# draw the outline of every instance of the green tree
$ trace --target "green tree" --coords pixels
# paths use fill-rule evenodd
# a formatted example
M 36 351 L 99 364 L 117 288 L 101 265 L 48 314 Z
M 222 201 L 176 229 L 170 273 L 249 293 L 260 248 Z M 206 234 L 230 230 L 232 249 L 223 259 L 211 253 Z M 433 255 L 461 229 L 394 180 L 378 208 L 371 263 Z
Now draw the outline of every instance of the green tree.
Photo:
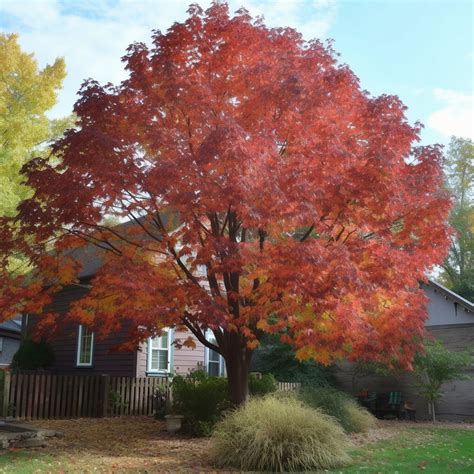
M 447 155 L 446 168 L 446 175 L 447 183 L 454 197 L 455 201 L 449 220 L 452 227 L 456 230 L 456 234 L 452 236 L 452 240 L 448 256 L 443 266 L 444 271 L 441 276 L 442 282 L 451 289 L 470 301 L 474 300 L 474 145 L 472 140 L 458 137 L 452 137 Z
M 313 360 L 300 361 L 296 359 L 294 350 L 291 345 L 287 344 L 281 343 L 278 335 L 266 335 L 262 337 L 261 346 L 256 350 L 254 359 L 252 365 L 252 371 L 273 374 L 277 380 L 284 382 L 296 382 L 314 386 L 332 386 L 336 383 L 332 367 L 319 364 Z
M 453 352 L 444 347 L 439 341 L 427 341 L 425 344 L 425 352 L 416 354 L 414 361 L 414 373 L 419 390 L 420 395 L 427 400 L 431 410 L 432 420 L 436 422 L 435 402 L 443 397 L 442 386 L 446 383 L 455 380 L 467 379 L 469 377 L 465 373 L 465 369 L 473 363 L 473 359 L 471 354 L 468 350 L 461 352 Z
M 0 34 L 0 216 L 15 216 L 17 205 L 30 195 L 30 190 L 24 183 L 24 177 L 20 172 L 23 165 L 36 156 L 46 155 L 49 151 L 48 144 L 61 136 L 66 128 L 73 124 L 72 116 L 61 119 L 49 119 L 46 114 L 56 103 L 58 94 L 66 74 L 64 60 L 60 57 L 52 64 L 40 70 L 33 55 L 23 52 L 20 47 L 17 34 Z M 14 273 L 27 271 L 26 259 L 18 252 L 9 257 L 9 271 Z
M 23 52 L 20 47 L 17 34 L 0 34 L 0 216 L 15 216 L 17 203 L 29 196 L 29 188 L 22 183 L 24 178 L 20 172 L 22 166 L 33 157 L 46 152 L 48 142 L 59 137 L 70 122 L 69 118 L 57 120 L 49 119 L 46 114 L 56 103 L 58 94 L 66 74 L 64 60 L 60 57 L 52 64 L 40 70 L 33 55 Z

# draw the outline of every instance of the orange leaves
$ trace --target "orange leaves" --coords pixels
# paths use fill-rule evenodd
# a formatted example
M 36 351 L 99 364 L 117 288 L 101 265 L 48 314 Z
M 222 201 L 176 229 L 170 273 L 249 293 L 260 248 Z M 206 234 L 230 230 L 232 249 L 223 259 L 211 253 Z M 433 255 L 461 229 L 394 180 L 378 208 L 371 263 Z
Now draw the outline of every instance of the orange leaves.
M 175 338 L 173 343 L 176 349 L 181 349 L 179 348 L 185 347 L 191 349 L 195 349 L 196 347 L 196 341 L 194 337 L 189 336 L 183 340 L 179 338 Z
M 256 339 L 251 340 L 247 341 L 246 346 L 247 348 L 252 350 L 256 349 L 259 345 L 259 341 Z
M 262 332 L 277 332 L 295 347 L 299 357 L 328 363 L 350 347 L 349 356 L 390 360 L 398 358 L 407 365 L 417 345 L 412 340 L 422 333 L 426 307 L 417 285 L 434 263 L 440 263 L 447 248 L 449 231 L 446 220 L 450 200 L 442 188 L 441 151 L 436 146 L 416 147 L 420 125 L 410 125 L 404 116 L 405 107 L 396 96 L 373 97 L 360 89 L 358 80 L 349 67 L 339 65 L 332 47 L 317 41 L 305 43 L 295 30 L 270 28 L 242 11 L 231 18 L 225 4 L 215 3 L 207 12 L 193 6 L 185 23 L 176 23 L 167 33 L 155 32 L 152 49 L 143 44 L 130 46 L 124 63 L 131 77 L 114 88 L 89 81 L 82 88 L 75 108 L 79 125 L 53 146 L 62 157 L 61 166 L 42 159 L 31 162 L 25 171 L 36 195 L 22 204 L 17 222 L 1 220 L 0 236 L 10 236 L 1 246 L 2 252 L 24 251 L 36 265 L 37 283 L 15 281 L 0 290 L 0 309 L 10 314 L 32 299 L 44 307 L 47 293 L 39 292 L 38 282 L 63 286 L 94 276 L 90 293 L 72 305 L 70 316 L 90 324 L 105 337 L 124 324 L 135 341 L 157 333 L 165 326 L 182 326 L 185 320 L 201 330 L 214 327 L 241 337 L 242 347 L 255 348 Z M 56 240 L 57 255 L 50 254 L 50 239 Z M 89 242 L 79 250 L 78 239 Z

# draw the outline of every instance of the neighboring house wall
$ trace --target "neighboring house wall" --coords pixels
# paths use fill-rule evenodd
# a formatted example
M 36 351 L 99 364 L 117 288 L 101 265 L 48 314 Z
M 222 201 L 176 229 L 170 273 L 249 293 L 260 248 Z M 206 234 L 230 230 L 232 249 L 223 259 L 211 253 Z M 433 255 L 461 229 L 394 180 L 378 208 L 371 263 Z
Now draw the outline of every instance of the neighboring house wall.
M 442 288 L 438 289 L 436 285 L 424 285 L 424 289 L 430 300 L 428 305 L 429 317 L 426 322 L 426 328 L 431 335 L 442 342 L 449 350 L 458 351 L 469 349 L 474 349 L 474 314 L 454 299 L 448 297 Z M 427 402 L 418 396 L 418 390 L 413 376 L 408 373 L 399 378 L 391 377 L 363 376 L 355 376 L 354 366 L 345 362 L 337 367 L 336 377 L 341 389 L 354 394 L 362 390 L 368 390 L 372 392 L 383 393 L 394 391 L 401 391 L 405 400 L 413 402 L 417 411 L 417 417 L 421 419 L 429 418 Z M 471 376 L 470 380 L 459 380 L 443 385 L 443 398 L 436 403 L 437 415 L 439 419 L 454 420 L 474 420 L 474 365 L 466 371 L 466 375 Z
M 426 327 L 445 325 L 468 324 L 474 324 L 474 316 L 472 312 L 468 312 L 465 307 L 445 296 L 436 286 L 428 285 L 423 285 L 424 293 L 429 297 L 428 310 L 429 316 L 425 323 Z
M 177 349 L 172 347 L 170 355 L 170 371 L 176 374 L 185 375 L 192 371 L 204 367 L 205 353 L 205 348 L 195 337 L 195 336 L 188 332 L 174 332 L 173 337 L 174 340 L 178 339 L 183 340 L 190 336 L 194 339 L 196 346 L 194 349 L 184 347 Z M 156 375 L 147 373 L 148 363 L 148 342 L 144 342 L 140 347 L 141 350 L 137 351 L 137 377 L 143 377 L 149 375 Z
M 17 351 L 19 347 L 20 343 L 19 335 L 16 336 L 14 335 L 0 332 L 0 368 L 8 367 L 11 363 L 14 355 Z
M 440 418 L 459 419 L 461 420 L 467 418 L 474 420 L 474 364 L 465 372 L 471 379 L 465 380 L 456 380 L 443 386 L 444 397 L 437 404 L 437 410 Z M 456 351 L 462 351 L 468 349 L 474 350 L 474 324 L 455 327 L 440 326 L 427 328 L 434 337 L 442 342 L 449 350 Z M 474 319 L 474 314 L 471 314 L 471 319 Z
M 62 328 L 61 335 L 49 341 L 54 349 L 55 361 L 50 368 L 51 371 L 64 374 L 107 374 L 117 376 L 136 376 L 136 356 L 134 352 L 118 352 L 113 350 L 114 346 L 124 341 L 126 336 L 126 329 L 102 341 L 94 340 L 92 367 L 77 367 L 78 325 L 74 324 Z M 85 295 L 88 290 L 82 286 L 70 286 L 58 293 L 48 310 L 56 311 L 64 315 L 72 301 Z M 29 316 L 27 324 L 31 331 L 38 317 Z
M 60 335 L 49 341 L 53 348 L 55 356 L 55 361 L 49 369 L 54 372 L 65 374 L 108 374 L 114 376 L 134 376 L 139 377 L 164 375 L 148 372 L 148 342 L 141 343 L 140 350 L 134 352 L 119 352 L 113 348 L 126 339 L 126 328 L 103 340 L 94 340 L 93 348 L 92 367 L 77 366 L 78 334 L 79 325 L 75 324 L 62 328 Z M 172 346 L 170 352 L 170 372 L 184 375 L 192 371 L 204 367 L 205 355 L 205 348 L 190 332 L 182 332 L 173 334 L 174 339 L 185 339 L 191 335 L 195 341 L 197 347 L 193 349 L 184 347 L 177 349 Z M 70 286 L 55 295 L 53 302 L 46 310 L 65 314 L 73 301 L 82 297 L 89 291 L 85 284 L 80 286 Z M 34 316 L 29 316 L 26 321 L 27 332 L 31 332 L 38 319 Z
M 197 369 L 204 369 L 205 353 L 205 348 L 203 344 L 197 340 L 197 338 L 189 332 L 182 332 L 180 333 L 175 333 L 175 339 L 179 339 L 183 340 L 190 336 L 192 337 L 196 345 L 194 349 L 183 347 L 179 349 L 175 349 L 173 361 L 174 372 L 177 374 L 185 375 Z

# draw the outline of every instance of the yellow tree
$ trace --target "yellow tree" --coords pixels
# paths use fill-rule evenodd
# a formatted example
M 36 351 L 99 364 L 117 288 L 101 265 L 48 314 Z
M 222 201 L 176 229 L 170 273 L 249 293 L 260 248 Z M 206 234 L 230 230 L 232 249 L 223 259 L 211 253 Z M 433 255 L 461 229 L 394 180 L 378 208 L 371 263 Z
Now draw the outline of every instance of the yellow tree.
M 66 75 L 64 59 L 58 57 L 53 64 L 40 69 L 33 55 L 23 52 L 20 47 L 17 34 L 0 34 L 0 216 L 15 216 L 17 204 L 28 196 L 29 190 L 22 182 L 24 178 L 20 173 L 21 167 L 33 157 L 45 152 L 50 141 L 61 136 L 70 119 L 51 120 L 45 114 L 56 104 L 58 92 Z

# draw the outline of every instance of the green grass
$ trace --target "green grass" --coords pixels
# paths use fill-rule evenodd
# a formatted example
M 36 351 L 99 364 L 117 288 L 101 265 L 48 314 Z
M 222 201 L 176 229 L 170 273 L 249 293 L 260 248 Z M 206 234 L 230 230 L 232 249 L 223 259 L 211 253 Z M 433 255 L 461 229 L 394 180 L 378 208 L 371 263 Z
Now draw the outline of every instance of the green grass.
M 70 467 L 70 463 L 55 459 L 54 457 L 47 455 L 41 450 L 26 450 L 10 451 L 0 451 L 0 473 L 29 474 L 37 472 L 43 473 L 54 472 L 54 473 Z
M 354 463 L 347 468 L 330 471 L 336 473 L 355 473 L 406 474 L 423 472 L 444 474 L 451 473 L 474 473 L 474 430 L 446 428 L 424 428 L 405 428 L 395 437 L 359 448 L 352 451 Z

